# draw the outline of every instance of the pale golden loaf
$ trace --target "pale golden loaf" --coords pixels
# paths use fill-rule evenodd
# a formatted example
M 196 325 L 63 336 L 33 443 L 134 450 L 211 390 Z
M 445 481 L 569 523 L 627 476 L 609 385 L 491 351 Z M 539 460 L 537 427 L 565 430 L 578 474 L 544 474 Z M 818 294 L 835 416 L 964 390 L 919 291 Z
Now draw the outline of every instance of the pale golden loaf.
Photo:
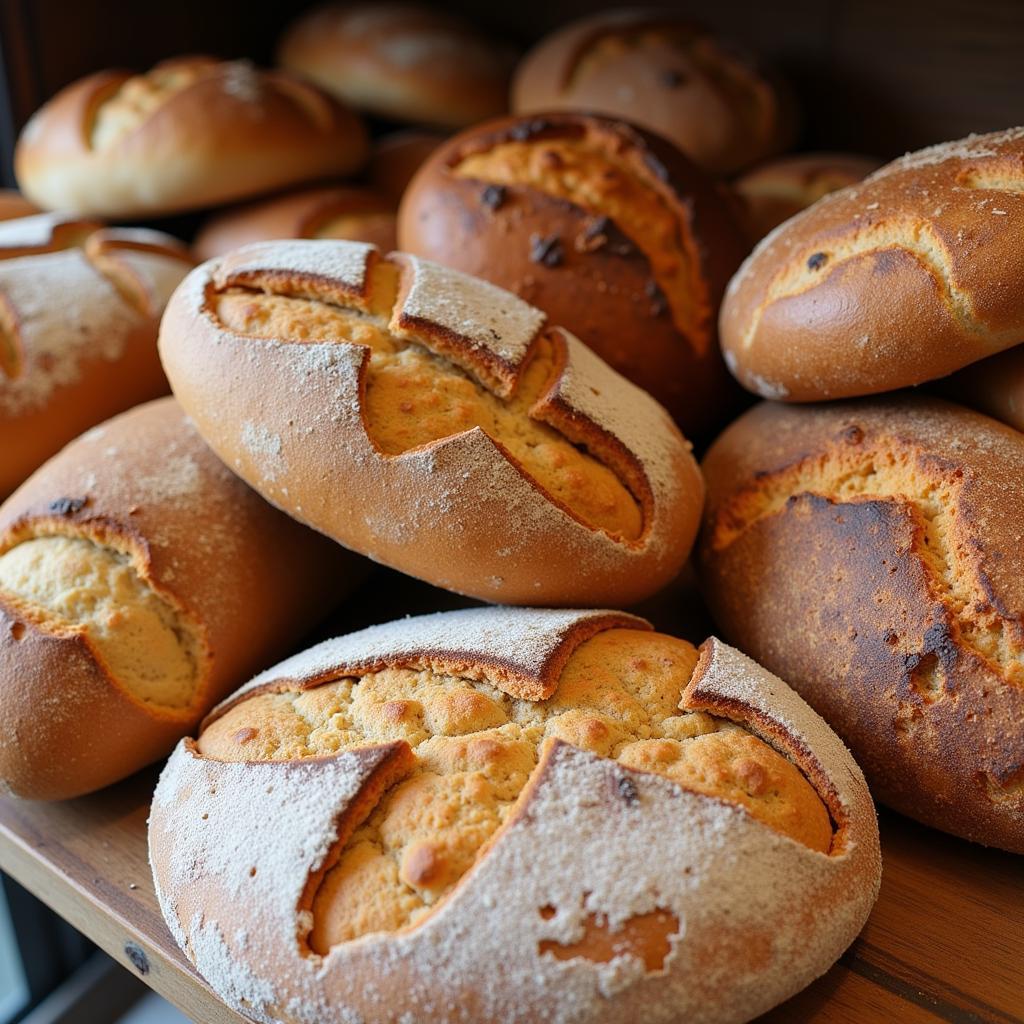
M 162 757 L 220 699 L 261 666 L 286 651 L 346 591 L 355 570 L 347 568 L 340 549 L 271 508 L 226 469 L 206 446 L 173 398 L 146 404 L 92 429 L 43 466 L 0 509 L 0 789 L 28 798 L 63 799 L 103 787 Z
M 402 253 L 385 256 L 368 244 L 297 240 L 250 246 L 196 268 L 174 295 L 162 324 L 160 348 L 171 386 L 206 440 L 230 467 L 273 504 L 358 552 L 440 586 L 496 602 L 530 604 L 629 603 L 655 592 L 679 572 L 693 543 L 704 487 L 688 446 L 663 409 L 559 327 L 547 327 L 543 313 L 493 285 Z
M 368 143 L 364 126 L 352 112 L 305 81 L 283 72 L 259 70 L 247 61 L 224 62 L 208 57 L 184 57 L 162 62 L 143 75 L 122 71 L 100 71 L 69 85 L 36 112 L 20 134 L 15 153 L 15 174 L 26 197 L 48 209 L 72 210 L 80 214 L 122 218 L 152 216 L 211 206 L 311 180 L 352 173 L 365 161 Z
M 182 741 L 161 776 L 150 817 L 150 857 L 161 910 L 180 946 L 220 996 L 255 1021 L 464 1022 L 741 1022 L 780 1002 L 828 968 L 858 933 L 877 895 L 880 866 L 874 808 L 858 767 L 833 733 L 785 684 L 713 638 L 697 649 L 621 612 L 493 608 L 434 615 L 376 627 L 320 645 L 263 673 L 208 716 L 197 741 Z

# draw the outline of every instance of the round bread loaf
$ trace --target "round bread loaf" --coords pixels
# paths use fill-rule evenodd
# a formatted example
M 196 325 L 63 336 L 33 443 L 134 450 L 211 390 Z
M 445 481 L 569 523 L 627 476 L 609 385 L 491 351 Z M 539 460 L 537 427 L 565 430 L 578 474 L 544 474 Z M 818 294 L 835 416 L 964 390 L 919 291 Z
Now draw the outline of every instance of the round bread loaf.
M 23 217 L 41 212 L 38 207 L 28 201 L 18 192 L 12 189 L 0 189 L 0 221 Z
M 640 9 L 602 11 L 566 25 L 542 40 L 519 64 L 513 80 L 512 105 L 515 114 L 532 114 L 560 110 L 588 111 L 634 122 L 669 140 L 709 173 L 728 175 L 786 149 L 796 133 L 795 107 L 788 91 L 732 45 L 676 13 Z
M 727 363 L 744 386 L 764 397 L 799 402 L 872 394 L 936 379 L 977 360 L 1024 341 L 1024 127 L 936 146 L 893 161 L 862 183 L 831 194 L 778 228 L 760 243 L 731 282 L 721 311 L 720 332 Z
M 285 195 L 262 200 L 216 214 L 201 228 L 194 241 L 194 249 L 200 259 L 210 259 L 250 243 L 276 239 L 305 238 L 329 238 L 368 242 L 390 251 L 396 244 L 395 208 L 387 199 L 368 190 L 348 185 L 305 189 Z
M 764 403 L 742 417 L 711 447 L 704 464 L 710 495 L 700 553 L 702 583 L 713 614 L 727 636 L 750 655 L 788 680 L 850 745 L 879 800 L 927 824 L 979 842 L 1024 853 L 1024 573 L 1019 506 L 1024 467 L 1024 436 L 974 412 L 937 400 L 901 396 L 900 402 L 854 402 L 802 409 Z
M 512 50 L 485 37 L 460 18 L 424 4 L 383 2 L 377 3 L 323 5 L 303 15 L 284 36 L 277 55 L 281 66 L 309 79 L 352 106 L 387 118 L 454 129 L 506 112 L 508 81 L 514 58 Z
M 843 153 L 810 153 L 780 158 L 754 168 L 735 182 L 734 186 L 743 202 L 751 240 L 754 244 L 780 224 L 830 193 L 857 183 L 879 168 L 881 162 L 865 156 Z
M 152 216 L 215 205 L 305 181 L 353 172 L 362 164 L 368 151 L 365 129 L 354 114 L 307 83 L 285 73 L 259 70 L 246 61 L 224 62 L 206 57 L 189 57 L 163 62 L 142 76 L 123 71 L 100 71 L 69 85 L 42 107 L 25 126 L 15 150 L 15 169 L 19 185 L 28 198 L 46 208 L 73 210 L 81 214 L 120 217 Z
M 714 638 L 697 650 L 619 612 L 498 609 L 464 611 L 396 622 L 327 642 L 262 674 L 209 717 L 198 740 L 180 743 L 160 778 L 150 818 L 150 856 L 160 906 L 176 940 L 218 994 L 254 1021 L 468 1022 L 738 1022 L 748 1020 L 799 990 L 831 965 L 861 929 L 878 891 L 880 862 L 874 809 L 861 773 L 835 734 L 783 683 Z
M 186 249 L 169 235 L 138 229 L 105 229 L 99 224 L 56 215 L 21 217 L 0 226 L 0 498 L 7 495 L 37 467 L 83 430 L 122 410 L 168 391 L 156 348 L 157 325 L 169 295 L 193 265 Z
M 704 488 L 688 446 L 663 409 L 560 328 L 546 328 L 544 314 L 492 285 L 402 253 L 384 257 L 369 244 L 299 240 L 250 246 L 199 267 L 173 296 L 161 326 L 160 351 L 174 391 L 211 447 L 267 500 L 354 550 L 447 589 L 505 603 L 630 603 L 656 591 L 679 572 L 693 544 Z
M 486 279 L 517 293 L 574 333 L 616 369 L 656 397 L 689 435 L 703 433 L 727 420 L 731 383 L 721 360 L 716 333 L 717 310 L 727 281 L 747 248 L 730 206 L 715 185 L 671 146 L 623 123 L 576 114 L 559 114 L 535 118 L 512 118 L 473 128 L 442 145 L 412 180 L 399 214 L 399 247 Z
M 425 161 L 444 140 L 445 136 L 439 133 L 411 130 L 405 130 L 387 134 L 374 142 L 366 172 L 366 177 L 373 191 L 388 198 L 397 208 L 411 179 Z
M 0 779 L 0 788 L 28 798 L 63 799 L 109 785 L 164 755 L 219 700 L 261 666 L 282 654 L 348 586 L 341 549 L 272 509 L 224 467 L 208 449 L 173 399 L 166 398 L 135 409 L 88 432 L 40 469 L 0 509 Z

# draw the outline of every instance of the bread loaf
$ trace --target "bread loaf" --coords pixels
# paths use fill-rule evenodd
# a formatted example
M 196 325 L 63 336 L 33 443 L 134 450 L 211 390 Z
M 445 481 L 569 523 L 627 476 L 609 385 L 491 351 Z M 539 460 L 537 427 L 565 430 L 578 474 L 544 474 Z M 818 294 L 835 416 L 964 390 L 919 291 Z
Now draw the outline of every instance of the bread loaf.
M 1003 352 L 972 364 L 936 384 L 934 388 L 947 397 L 991 416 L 1020 431 L 1024 431 L 1024 347 L 1016 346 Z
M 1024 574 L 1020 538 L 1020 493 L 1024 470 L 1024 435 L 950 403 L 903 396 L 899 399 L 798 408 L 763 403 L 728 428 L 703 462 L 710 494 L 700 552 L 702 583 L 714 617 L 732 642 L 790 682 L 850 745 L 879 800 L 925 823 L 978 842 L 1024 853 Z
M 732 279 L 722 308 L 720 329 L 725 358 L 742 385 L 764 397 L 799 402 L 873 394 L 935 379 L 1024 340 L 1024 127 L 949 143 L 908 155 L 885 166 L 864 182 L 829 195 L 766 237 Z
M 369 185 L 375 192 L 388 198 L 397 208 L 411 179 L 423 163 L 446 137 L 441 133 L 407 129 L 387 134 L 375 141 L 367 167 L 366 175 Z
M 26 798 L 62 799 L 106 786 L 164 755 L 214 704 L 258 668 L 287 650 L 346 589 L 349 576 L 338 548 L 270 508 L 234 476 L 209 451 L 172 398 L 139 407 L 88 432 L 40 469 L 0 509 L 0 787 Z
M 338 238 L 371 243 L 389 251 L 394 248 L 396 239 L 395 207 L 385 198 L 365 189 L 349 186 L 331 186 L 304 189 L 284 195 L 262 200 L 216 214 L 200 229 L 193 247 L 201 260 L 221 256 L 242 245 L 276 239 L 303 238 Z
M 41 212 L 36 206 L 28 201 L 15 190 L 3 188 L 0 192 L 0 221 L 23 217 Z
M 0 499 L 8 494 L 45 460 L 85 429 L 116 413 L 168 391 L 156 348 L 157 325 L 168 297 L 193 264 L 185 248 L 169 235 L 140 229 L 104 228 L 100 224 L 57 215 L 39 215 L 19 218 L 0 225 Z
M 731 394 L 729 379 L 718 350 L 716 327 L 718 307 L 727 281 L 747 248 L 731 206 L 710 180 L 665 142 L 620 122 L 574 113 L 502 120 L 475 127 L 441 145 L 411 182 L 399 214 L 399 245 L 403 249 L 484 278 L 518 294 L 570 330 L 620 372 L 662 402 L 689 435 L 707 432 L 728 420 Z
M 354 114 L 307 83 L 283 72 L 260 71 L 246 61 L 222 62 L 205 56 L 164 61 L 142 76 L 122 71 L 99 71 L 66 87 L 35 114 L 22 131 L 14 157 L 19 186 L 28 198 L 46 208 L 120 218 L 152 216 L 214 205 L 318 178 L 349 173 L 359 168 L 368 153 L 365 129 Z
M 796 125 L 795 106 L 788 90 L 777 79 L 756 66 L 749 56 L 679 14 L 664 11 L 623 9 L 595 13 L 568 24 L 542 39 L 516 68 L 512 93 L 513 112 L 520 115 L 546 114 L 553 111 L 587 111 L 633 122 L 671 141 L 699 165 L 711 173 L 727 175 L 782 151 L 793 139 Z
M 479 609 L 397 622 L 327 642 L 264 673 L 209 716 L 197 740 L 180 743 L 160 779 L 150 819 L 150 857 L 162 911 L 179 944 L 218 994 L 253 1020 L 504 1022 L 743 1022 L 781 1001 L 827 969 L 860 930 L 877 892 L 880 865 L 874 810 L 860 771 L 838 739 L 785 684 L 712 638 L 698 651 L 682 640 L 649 632 L 645 622 L 616 612 Z
M 250 246 L 199 267 L 174 294 L 161 328 L 160 351 L 175 392 L 211 448 L 270 502 L 356 551 L 445 588 L 505 603 L 559 604 L 640 600 L 678 574 L 693 542 L 702 500 L 702 482 L 688 445 L 659 405 L 619 376 L 564 330 L 546 327 L 543 313 L 492 285 L 402 253 L 384 257 L 369 245 L 309 240 Z
M 508 80 L 514 57 L 510 49 L 487 38 L 462 19 L 425 4 L 378 2 L 370 4 L 326 3 L 301 16 L 282 39 L 277 59 L 285 69 L 307 78 L 354 107 L 388 119 L 454 129 L 506 112 Z

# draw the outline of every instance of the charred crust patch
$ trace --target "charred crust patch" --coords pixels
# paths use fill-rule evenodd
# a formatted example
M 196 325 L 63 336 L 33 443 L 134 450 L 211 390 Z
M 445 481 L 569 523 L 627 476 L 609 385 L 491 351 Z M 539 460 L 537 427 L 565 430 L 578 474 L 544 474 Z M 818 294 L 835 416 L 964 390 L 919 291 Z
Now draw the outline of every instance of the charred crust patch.
M 510 141 L 525 142 L 551 132 L 557 126 L 552 121 L 542 118 L 534 118 L 516 125 L 512 127 L 508 134 Z
M 484 187 L 481 193 L 481 201 L 484 206 L 493 211 L 500 209 L 505 203 L 507 196 L 507 187 L 495 184 L 491 184 Z
M 822 269 L 828 261 L 828 255 L 823 252 L 815 252 L 808 257 L 807 262 L 808 269 L 815 271 Z
M 84 498 L 61 497 L 50 502 L 48 506 L 48 511 L 54 514 L 62 516 L 69 516 L 74 515 L 81 511 L 88 503 L 88 498 Z
M 530 248 L 529 257 L 531 261 L 552 268 L 563 265 L 565 256 L 563 244 L 558 235 L 543 236 L 538 234 L 533 234 L 530 238 Z

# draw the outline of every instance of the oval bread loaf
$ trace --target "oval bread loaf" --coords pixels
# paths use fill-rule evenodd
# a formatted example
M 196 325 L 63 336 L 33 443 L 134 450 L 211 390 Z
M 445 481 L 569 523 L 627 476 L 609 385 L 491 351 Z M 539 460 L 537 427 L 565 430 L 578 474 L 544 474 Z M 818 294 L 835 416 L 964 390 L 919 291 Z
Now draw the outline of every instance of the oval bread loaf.
M 412 180 L 399 212 L 399 245 L 402 249 L 489 280 L 543 309 L 553 321 L 568 328 L 614 368 L 659 399 L 688 434 L 704 433 L 727 421 L 733 392 L 717 343 L 717 312 L 727 281 L 748 249 L 729 201 L 718 187 L 667 142 L 627 124 L 582 114 L 564 113 L 505 119 L 472 128 L 441 145 Z
M 710 492 L 700 553 L 702 584 L 715 619 L 730 640 L 792 684 L 849 744 L 881 801 L 925 823 L 979 842 L 1024 853 L 1024 574 L 1020 538 L 1020 497 L 1024 468 L 1024 435 L 973 412 L 941 401 L 901 396 L 900 402 L 880 400 L 804 408 L 762 404 L 741 418 L 712 446 L 703 465 Z
M 695 535 L 704 486 L 687 444 L 660 405 L 613 372 L 569 333 L 546 326 L 543 313 L 492 285 L 405 254 L 382 255 L 371 246 L 345 242 L 295 241 L 251 246 L 198 267 L 175 294 L 163 321 L 160 344 L 164 365 L 176 394 L 211 447 L 244 479 L 275 505 L 356 551 L 440 586 L 494 601 L 526 604 L 629 603 L 655 592 L 681 570 Z
M 349 585 L 341 549 L 279 514 L 233 476 L 207 448 L 174 400 L 168 398 L 138 408 L 89 431 L 40 469 L 0 509 L 0 770 L 0 787 L 26 798 L 63 799 L 108 785 L 164 755 L 221 698 L 254 671 L 287 649 Z
M 913 153 L 887 165 L 862 183 L 831 194 L 779 227 L 759 244 L 731 281 L 721 310 L 720 333 L 726 360 L 742 385 L 764 397 L 799 402 L 874 394 L 938 378 L 986 356 L 1024 342 L 1024 127 L 948 143 Z
M 0 498 L 8 494 L 43 462 L 81 432 L 108 417 L 168 391 L 156 347 L 157 326 L 168 297 L 193 264 L 186 249 L 169 235 L 140 229 L 104 228 L 100 224 L 59 215 L 39 215 L 20 218 L 0 225 Z
M 715 639 L 696 649 L 622 613 L 497 608 L 434 615 L 376 627 L 320 645 L 262 674 L 209 716 L 197 740 L 180 743 L 160 778 L 150 818 L 150 857 L 161 909 L 180 946 L 219 995 L 253 1020 L 479 1022 L 740 1022 L 770 1008 L 825 971 L 860 931 L 878 891 L 880 863 L 874 810 L 860 771 L 837 737 L 785 684 Z
M 353 113 L 303 80 L 281 72 L 259 70 L 246 61 L 223 62 L 209 57 L 188 57 L 162 62 L 143 75 L 119 71 L 96 72 L 66 87 L 39 110 L 25 126 L 15 151 L 15 173 L 24 195 L 45 208 L 120 218 L 158 215 L 218 204 L 317 178 L 351 173 L 364 162 L 368 145 L 364 127 Z

